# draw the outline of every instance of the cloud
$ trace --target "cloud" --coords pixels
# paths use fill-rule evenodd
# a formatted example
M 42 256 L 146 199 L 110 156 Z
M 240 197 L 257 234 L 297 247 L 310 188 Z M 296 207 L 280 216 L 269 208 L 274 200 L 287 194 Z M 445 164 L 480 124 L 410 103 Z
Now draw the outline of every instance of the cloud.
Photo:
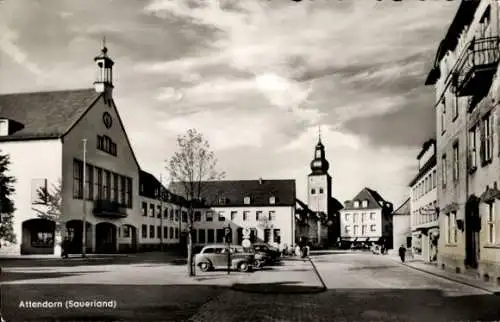
M 28 56 L 15 42 L 20 38 L 16 33 L 9 29 L 4 27 L 0 26 L 0 50 L 12 59 L 17 63 L 21 65 L 34 74 L 38 75 L 42 75 L 42 70 L 36 64 L 29 60 Z
M 321 128 L 321 137 L 322 143 L 330 149 L 337 148 L 348 148 L 356 151 L 362 147 L 363 141 L 361 137 L 348 133 L 344 133 L 326 126 L 320 127 L 309 127 L 295 140 L 282 147 L 279 151 L 288 153 L 291 151 L 304 149 L 304 147 L 313 147 L 318 142 L 319 132 Z

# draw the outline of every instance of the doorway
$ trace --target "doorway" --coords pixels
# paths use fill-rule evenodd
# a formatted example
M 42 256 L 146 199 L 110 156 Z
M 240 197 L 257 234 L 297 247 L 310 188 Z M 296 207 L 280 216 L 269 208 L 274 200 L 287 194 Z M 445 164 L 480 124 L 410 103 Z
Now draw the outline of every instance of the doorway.
M 473 195 L 471 195 L 466 204 L 465 211 L 465 230 L 466 254 L 465 263 L 466 267 L 477 269 L 480 256 L 479 235 L 480 228 L 479 205 L 479 198 Z

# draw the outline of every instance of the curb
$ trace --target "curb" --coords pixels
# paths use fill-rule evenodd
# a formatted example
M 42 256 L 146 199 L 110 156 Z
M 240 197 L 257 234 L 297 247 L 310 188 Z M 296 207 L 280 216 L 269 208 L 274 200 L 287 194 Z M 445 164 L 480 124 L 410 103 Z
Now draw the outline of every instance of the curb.
M 235 283 L 231 284 L 230 288 L 231 290 L 249 293 L 266 294 L 316 294 L 324 292 L 328 289 L 327 288 L 316 267 L 312 260 L 308 256 L 307 260 L 311 263 L 314 273 L 319 280 L 322 286 L 300 286 L 300 287 L 284 285 L 278 286 L 270 286 L 250 284 L 245 284 Z
M 461 280 L 460 279 L 451 277 L 436 273 L 410 265 L 405 263 L 401 263 L 394 260 L 395 262 L 400 264 L 401 265 L 412 269 L 418 271 L 422 272 L 451 281 L 464 285 L 475 288 L 480 290 L 485 291 L 493 295 L 499 296 L 500 295 L 500 291 L 493 291 L 490 289 L 480 286 Z

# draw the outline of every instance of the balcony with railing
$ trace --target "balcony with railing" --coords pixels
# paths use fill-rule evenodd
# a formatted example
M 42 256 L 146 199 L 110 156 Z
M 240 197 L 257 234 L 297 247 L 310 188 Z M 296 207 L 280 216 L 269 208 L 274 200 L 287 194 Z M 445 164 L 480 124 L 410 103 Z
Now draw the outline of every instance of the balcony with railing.
M 126 207 L 115 201 L 103 200 L 95 200 L 94 203 L 93 213 L 96 217 L 117 218 L 122 218 L 127 217 Z
M 462 53 L 453 69 L 453 90 L 456 95 L 460 97 L 465 96 L 473 96 L 477 94 L 482 90 L 487 92 L 491 85 L 497 67 L 500 60 L 499 37 L 487 37 L 483 38 L 473 39 Z

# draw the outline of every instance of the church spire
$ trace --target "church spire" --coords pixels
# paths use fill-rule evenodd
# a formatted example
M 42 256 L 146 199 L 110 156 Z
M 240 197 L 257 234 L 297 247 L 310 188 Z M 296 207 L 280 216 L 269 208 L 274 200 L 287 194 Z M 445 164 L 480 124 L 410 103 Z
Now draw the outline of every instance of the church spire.
M 318 125 L 318 142 L 321 143 L 321 125 Z
M 315 152 L 313 161 L 311 163 L 311 169 L 313 174 L 324 174 L 328 172 L 329 167 L 329 163 L 326 159 L 324 146 L 321 141 L 321 128 L 322 127 L 318 126 L 318 142 L 315 148 Z
M 100 54 L 94 58 L 97 66 L 97 76 L 94 85 L 96 91 L 101 93 L 105 93 L 107 99 L 111 99 L 112 90 L 114 86 L 113 85 L 113 79 L 112 68 L 114 64 L 113 60 L 108 56 L 108 50 L 106 46 L 106 39 L 104 36 L 102 40 L 102 45 Z

